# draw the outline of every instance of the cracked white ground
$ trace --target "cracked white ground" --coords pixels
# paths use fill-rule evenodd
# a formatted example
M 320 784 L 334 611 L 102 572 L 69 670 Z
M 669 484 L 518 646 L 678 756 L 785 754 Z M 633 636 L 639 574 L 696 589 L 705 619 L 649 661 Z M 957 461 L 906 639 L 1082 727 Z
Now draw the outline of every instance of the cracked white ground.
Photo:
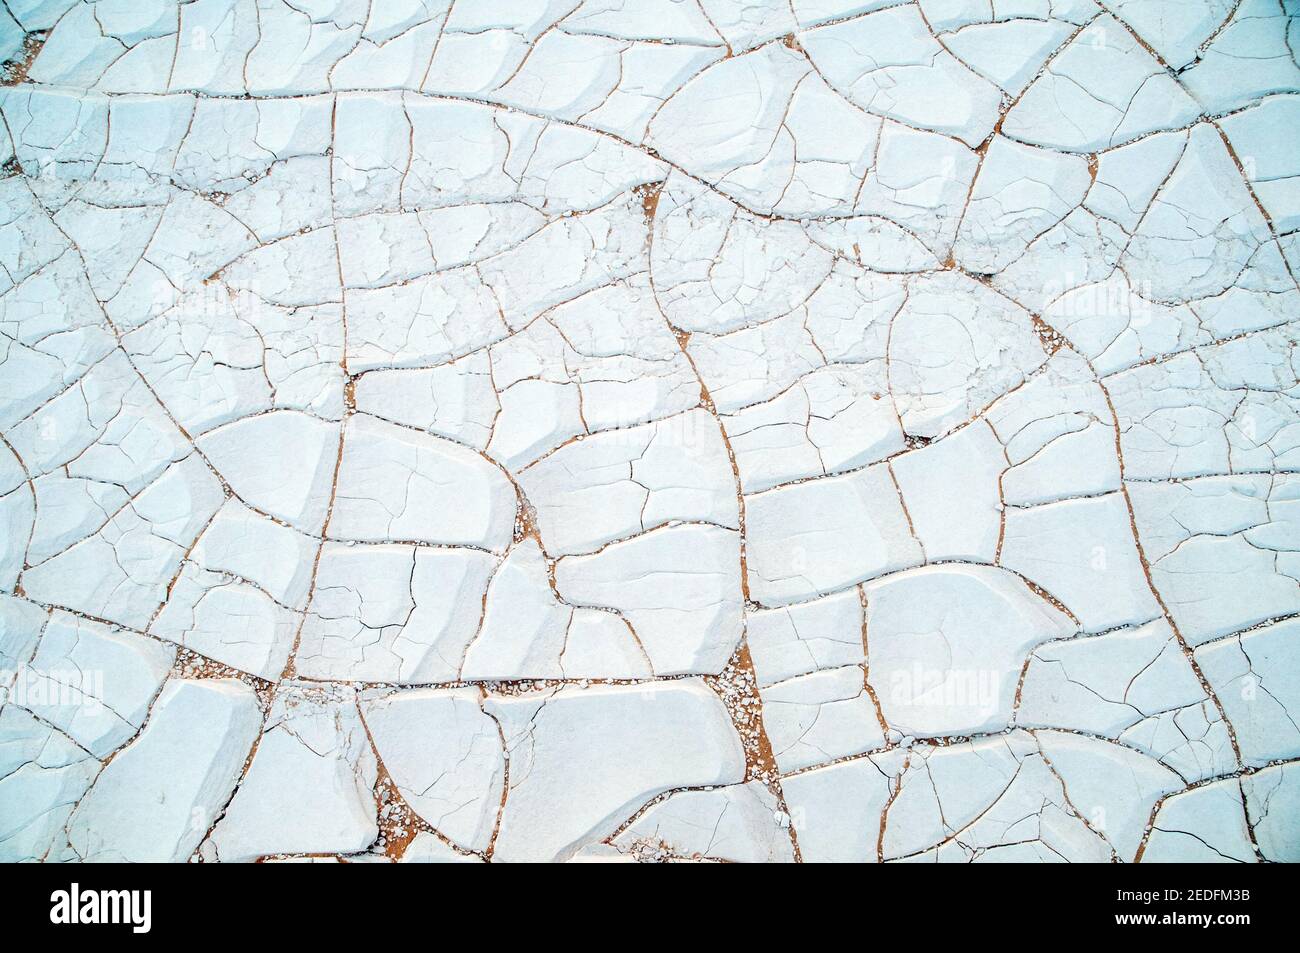
M 1300 1 L 1254 0 L 1 0 L 0 27 L 0 463 L 0 860 L 219 861 L 1296 861 L 1300 843 Z

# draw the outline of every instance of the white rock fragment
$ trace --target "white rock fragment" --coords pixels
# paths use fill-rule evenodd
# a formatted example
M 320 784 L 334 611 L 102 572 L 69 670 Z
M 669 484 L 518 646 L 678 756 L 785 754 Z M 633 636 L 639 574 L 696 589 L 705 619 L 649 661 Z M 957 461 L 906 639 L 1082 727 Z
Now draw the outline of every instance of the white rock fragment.
M 1180 863 L 1253 863 L 1256 859 L 1250 838 L 1241 784 L 1237 779 L 1227 779 L 1174 795 L 1163 802 L 1157 812 L 1141 859 L 1145 863 L 1175 862 Z
M 1245 0 L 1233 7 L 1228 21 L 1215 28 L 1208 47 L 1187 70 L 1182 82 L 1199 99 L 1207 113 L 1218 114 L 1229 112 L 1252 101 L 1265 91 L 1300 91 L 1300 68 L 1289 54 L 1287 36 L 1290 25 L 1284 8 L 1276 7 L 1265 0 Z M 1172 22 L 1182 25 L 1187 17 L 1185 13 Z
M 761 690 L 764 712 L 764 723 L 778 767 L 785 773 L 882 747 L 886 739 L 861 666 L 846 666 L 796 677 Z
M 799 40 L 821 72 L 859 106 L 908 124 L 957 137 L 973 147 L 985 139 L 996 121 L 1000 91 L 966 68 L 937 42 L 917 8 L 903 5 L 800 34 Z
M 1120 488 L 1120 468 L 1116 447 L 1116 433 L 1106 396 L 1083 361 L 1069 351 L 1056 354 L 1041 373 L 991 407 L 986 419 L 1004 447 L 1006 468 L 999 481 L 1003 502 L 1012 506 L 1032 505 L 1072 497 L 1093 496 Z
M 911 528 L 929 561 L 953 559 L 993 562 L 1002 530 L 1002 505 L 1000 494 L 1007 462 L 993 430 L 979 420 L 927 446 L 901 455 L 890 462 Z
M 514 697 L 490 695 L 483 710 L 500 722 L 510 766 L 510 780 L 494 856 L 501 861 L 565 860 L 586 845 L 610 835 L 623 820 L 660 793 L 677 788 L 740 783 L 743 777 L 745 757 L 722 702 L 697 679 L 642 686 L 601 686 Z
M 375 740 L 376 750 L 406 803 L 433 828 L 465 850 L 485 850 L 499 822 L 506 762 L 500 729 L 492 712 L 485 708 L 478 688 L 443 690 L 420 689 L 392 694 L 363 704 L 364 720 Z
M 1047 359 L 1027 313 L 974 280 L 958 274 L 945 272 L 917 281 L 894 322 L 889 341 L 890 381 L 905 433 L 933 439 L 958 425 L 1019 384 Z
M 472 546 L 495 550 L 503 549 L 513 533 L 515 493 L 507 477 L 481 456 L 453 443 L 356 414 L 346 428 L 329 533 L 334 538 L 378 542 L 398 540 Z
M 1083 199 L 1090 183 L 1088 164 L 1082 158 L 1021 145 L 998 135 L 991 141 L 974 184 L 953 253 L 965 268 L 978 273 L 991 274 L 1001 270 L 1021 255 L 1031 241 L 1059 221 Z
M 1285 267 L 1265 221 L 1218 129 L 1201 123 L 1191 130 L 1185 151 L 1138 226 L 1123 260 L 1132 279 L 1148 284 L 1156 300 L 1175 301 L 1218 294 L 1235 284 L 1248 264 L 1253 265 L 1250 283 L 1273 291 L 1284 286 Z
M 932 749 L 914 749 L 901 764 L 894 763 L 897 791 L 884 812 L 878 843 L 884 860 L 961 861 L 1008 859 L 1046 861 L 1054 858 L 1095 863 L 1109 858 L 1107 844 L 1077 814 L 1063 784 L 1031 737 L 1017 733 Z
M 722 417 L 745 492 L 756 492 L 795 480 L 847 471 L 876 462 L 903 448 L 903 437 L 895 408 L 882 392 L 886 390 L 879 368 L 863 370 L 841 366 L 814 370 L 771 400 L 747 407 Z
M 306 533 L 319 534 L 322 530 L 331 496 L 330 488 L 337 462 L 339 447 L 339 427 L 298 412 L 277 411 L 249 417 L 203 435 L 197 442 L 199 449 L 222 474 L 234 493 L 248 505 L 287 522 Z
M 736 483 L 718 424 L 701 409 L 665 421 L 593 436 L 560 448 L 520 473 L 520 484 L 537 513 L 538 527 L 550 553 L 557 555 L 590 552 L 605 544 L 651 530 L 674 520 L 703 522 L 738 530 Z
M 77 858 L 84 861 L 183 862 L 189 859 L 233 791 L 262 723 L 256 696 L 251 688 L 230 678 L 198 681 L 172 680 L 164 687 L 141 733 L 106 766 L 67 823 L 68 842 Z
M 1047 59 L 1073 31 L 1074 24 L 1064 19 L 1010 18 L 962 24 L 955 32 L 943 34 L 941 42 L 975 72 L 995 83 L 1008 94 L 1015 95 L 1020 93 Z M 932 27 L 939 29 L 934 10 L 929 15 Z M 923 4 L 921 9 L 926 10 L 929 4 Z
M 550 585 L 548 563 L 535 540 L 527 539 L 511 549 L 493 575 L 484 599 L 483 617 L 474 640 L 467 649 L 459 676 L 466 679 L 505 679 L 561 677 L 564 673 L 561 661 L 575 611 L 560 603 Z
M 101 764 L 66 736 L 15 705 L 0 706 L 0 857 L 6 862 L 24 862 L 63 859 L 67 841 L 63 826 L 99 772 Z
M 105 758 L 139 731 L 172 665 L 175 654 L 162 643 L 125 631 L 114 631 L 102 625 L 57 611 L 45 626 L 36 651 L 10 690 L 13 700 L 61 731 L 96 757 Z
M 1127 505 L 1119 492 L 1008 511 L 1000 563 L 1047 591 L 1077 617 L 1084 631 L 1094 632 L 1147 622 L 1160 614 L 1160 608 L 1151 592 L 1136 548 Z
M 1197 115 L 1197 104 L 1125 28 L 1110 16 L 1102 15 L 1081 31 L 1028 89 L 1007 116 L 1001 131 L 1013 138 L 1056 149 L 1087 153 L 1122 144 L 1150 132 L 1184 125 Z
M 862 600 L 857 588 L 822 599 L 777 609 L 757 611 L 748 617 L 746 637 L 759 685 L 770 685 L 792 677 L 834 667 L 864 663 L 863 627 L 864 623 Z
M 479 550 L 389 544 L 352 546 L 330 542 L 321 548 L 313 600 L 305 617 L 294 662 L 297 673 L 305 677 L 345 680 L 393 681 L 404 684 L 457 679 L 464 655 L 481 621 L 484 593 L 498 561 Z
M 804 862 L 820 863 L 831 862 L 851 863 L 876 862 L 882 833 L 883 814 L 890 797 L 890 777 L 869 758 L 860 758 L 797 774 L 783 780 L 782 786 L 790 807 Z
M 492 385 L 489 362 L 484 354 L 477 353 L 456 361 L 425 369 L 395 370 L 379 370 L 363 375 L 356 383 L 357 410 L 378 418 L 418 428 L 480 450 L 485 449 L 491 436 L 492 424 L 500 405 Z
M 1290 620 L 1251 630 L 1203 645 L 1196 650 L 1195 657 L 1234 728 L 1243 759 L 1249 764 L 1260 767 L 1274 760 L 1296 758 L 1300 753 L 1300 728 L 1295 719 L 1300 706 L 1296 681 L 1288 675 L 1296 671 L 1297 634 L 1300 623 Z
M 1213 700 L 1207 697 L 1191 662 L 1163 618 L 1139 627 L 1042 645 L 1034 651 L 1024 672 L 1016 721 L 1022 726 L 1072 729 L 1113 739 L 1138 749 L 1164 763 L 1190 781 L 1232 771 L 1237 763 L 1227 728 Z M 1227 694 L 1219 692 L 1216 697 L 1223 703 Z
M 350 852 L 368 847 L 377 837 L 374 791 L 377 765 L 353 700 L 317 700 L 308 693 L 292 692 L 278 695 L 245 777 L 210 838 L 216 859 L 223 861 L 249 861 L 268 854 Z
M 738 533 L 712 525 L 684 523 L 672 525 L 608 546 L 593 554 L 561 557 L 554 566 L 556 590 L 564 601 L 575 606 L 606 607 L 619 611 L 628 621 L 658 675 L 718 672 L 731 655 L 741 635 L 743 601 Z
M 952 565 L 927 567 L 898 574 L 864 586 L 866 609 L 865 627 L 870 681 L 875 687 L 885 722 L 892 728 L 912 737 L 970 735 L 1001 730 L 1010 722 L 1024 660 L 1037 644 L 1069 635 L 1075 630 L 1070 621 L 1013 575 L 988 567 Z
M 1284 475 L 1273 477 L 1253 475 L 1237 477 L 1212 477 L 1175 483 L 1136 483 L 1130 488 L 1136 526 L 1151 568 L 1151 580 L 1162 593 L 1171 617 L 1192 646 L 1300 610 L 1300 593 L 1295 585 L 1299 571 L 1291 566 L 1294 532 L 1291 501 L 1300 484 Z
M 921 563 L 924 556 L 907 520 L 897 488 L 886 466 L 879 465 L 845 476 L 829 477 L 760 493 L 746 499 L 748 565 L 752 598 L 765 605 L 782 605 L 834 591 L 881 574 Z
M 1300 839 L 1292 822 L 1300 799 L 1300 786 L 1297 782 L 1297 774 L 1293 764 L 1281 764 L 1265 768 L 1256 774 L 1243 777 L 1241 783 L 1246 800 L 1247 816 L 1254 831 L 1260 854 L 1266 860 L 1282 863 L 1293 863 L 1300 859 Z
M 1297 207 L 1297 171 L 1294 153 L 1287 144 L 1287 130 L 1294 128 L 1297 108 L 1300 103 L 1295 96 L 1270 96 L 1263 99 L 1257 107 L 1226 117 L 1221 126 L 1243 164 L 1243 168 L 1252 191 L 1271 219 L 1276 230 L 1284 234 L 1293 231 L 1300 222 L 1300 211 Z
M 301 624 L 301 615 L 287 608 L 256 586 L 199 568 L 193 564 L 186 564 L 174 582 L 168 603 L 149 625 L 150 633 L 260 678 L 275 681 L 283 673 Z
M 196 565 L 209 572 L 229 574 L 248 581 L 276 602 L 293 609 L 303 608 L 311 582 L 311 567 L 317 547 L 317 541 L 280 523 L 256 513 L 236 500 L 230 500 L 216 514 L 190 553 L 190 558 Z
M 22 574 L 23 589 L 30 598 L 64 607 L 142 631 L 167 598 L 169 584 L 180 568 L 185 553 L 223 502 L 221 486 L 208 468 L 193 454 L 173 465 L 125 505 L 110 514 L 102 513 L 93 533 Z
M 1100 834 L 1123 861 L 1133 861 L 1153 805 L 1159 796 L 1180 789 L 1183 785 L 1172 772 L 1137 752 L 1076 734 L 1044 731 L 1035 733 L 1042 751 L 1070 798 L 1071 807 L 1088 820 L 1090 828 Z
M 793 849 L 788 829 L 789 819 L 783 814 L 775 797 L 759 781 L 745 784 L 702 791 L 692 790 L 671 793 L 665 800 L 653 806 L 615 838 L 614 845 L 635 855 L 664 853 L 693 859 L 706 858 L 741 863 L 793 863 Z
M 411 841 L 400 859 L 400 863 L 482 863 L 481 859 L 475 855 L 458 852 L 450 847 L 435 835 L 422 831 Z

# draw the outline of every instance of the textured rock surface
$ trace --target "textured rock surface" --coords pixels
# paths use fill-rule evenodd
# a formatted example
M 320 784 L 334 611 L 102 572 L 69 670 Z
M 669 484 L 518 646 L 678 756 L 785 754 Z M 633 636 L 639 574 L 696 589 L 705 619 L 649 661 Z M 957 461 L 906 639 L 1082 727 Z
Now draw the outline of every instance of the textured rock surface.
M 714 861 L 1300 861 L 1300 8 L 1290 0 L 580 0 L 485 2 L 11 0 L 0 4 L 0 848 L 0 860 Z

